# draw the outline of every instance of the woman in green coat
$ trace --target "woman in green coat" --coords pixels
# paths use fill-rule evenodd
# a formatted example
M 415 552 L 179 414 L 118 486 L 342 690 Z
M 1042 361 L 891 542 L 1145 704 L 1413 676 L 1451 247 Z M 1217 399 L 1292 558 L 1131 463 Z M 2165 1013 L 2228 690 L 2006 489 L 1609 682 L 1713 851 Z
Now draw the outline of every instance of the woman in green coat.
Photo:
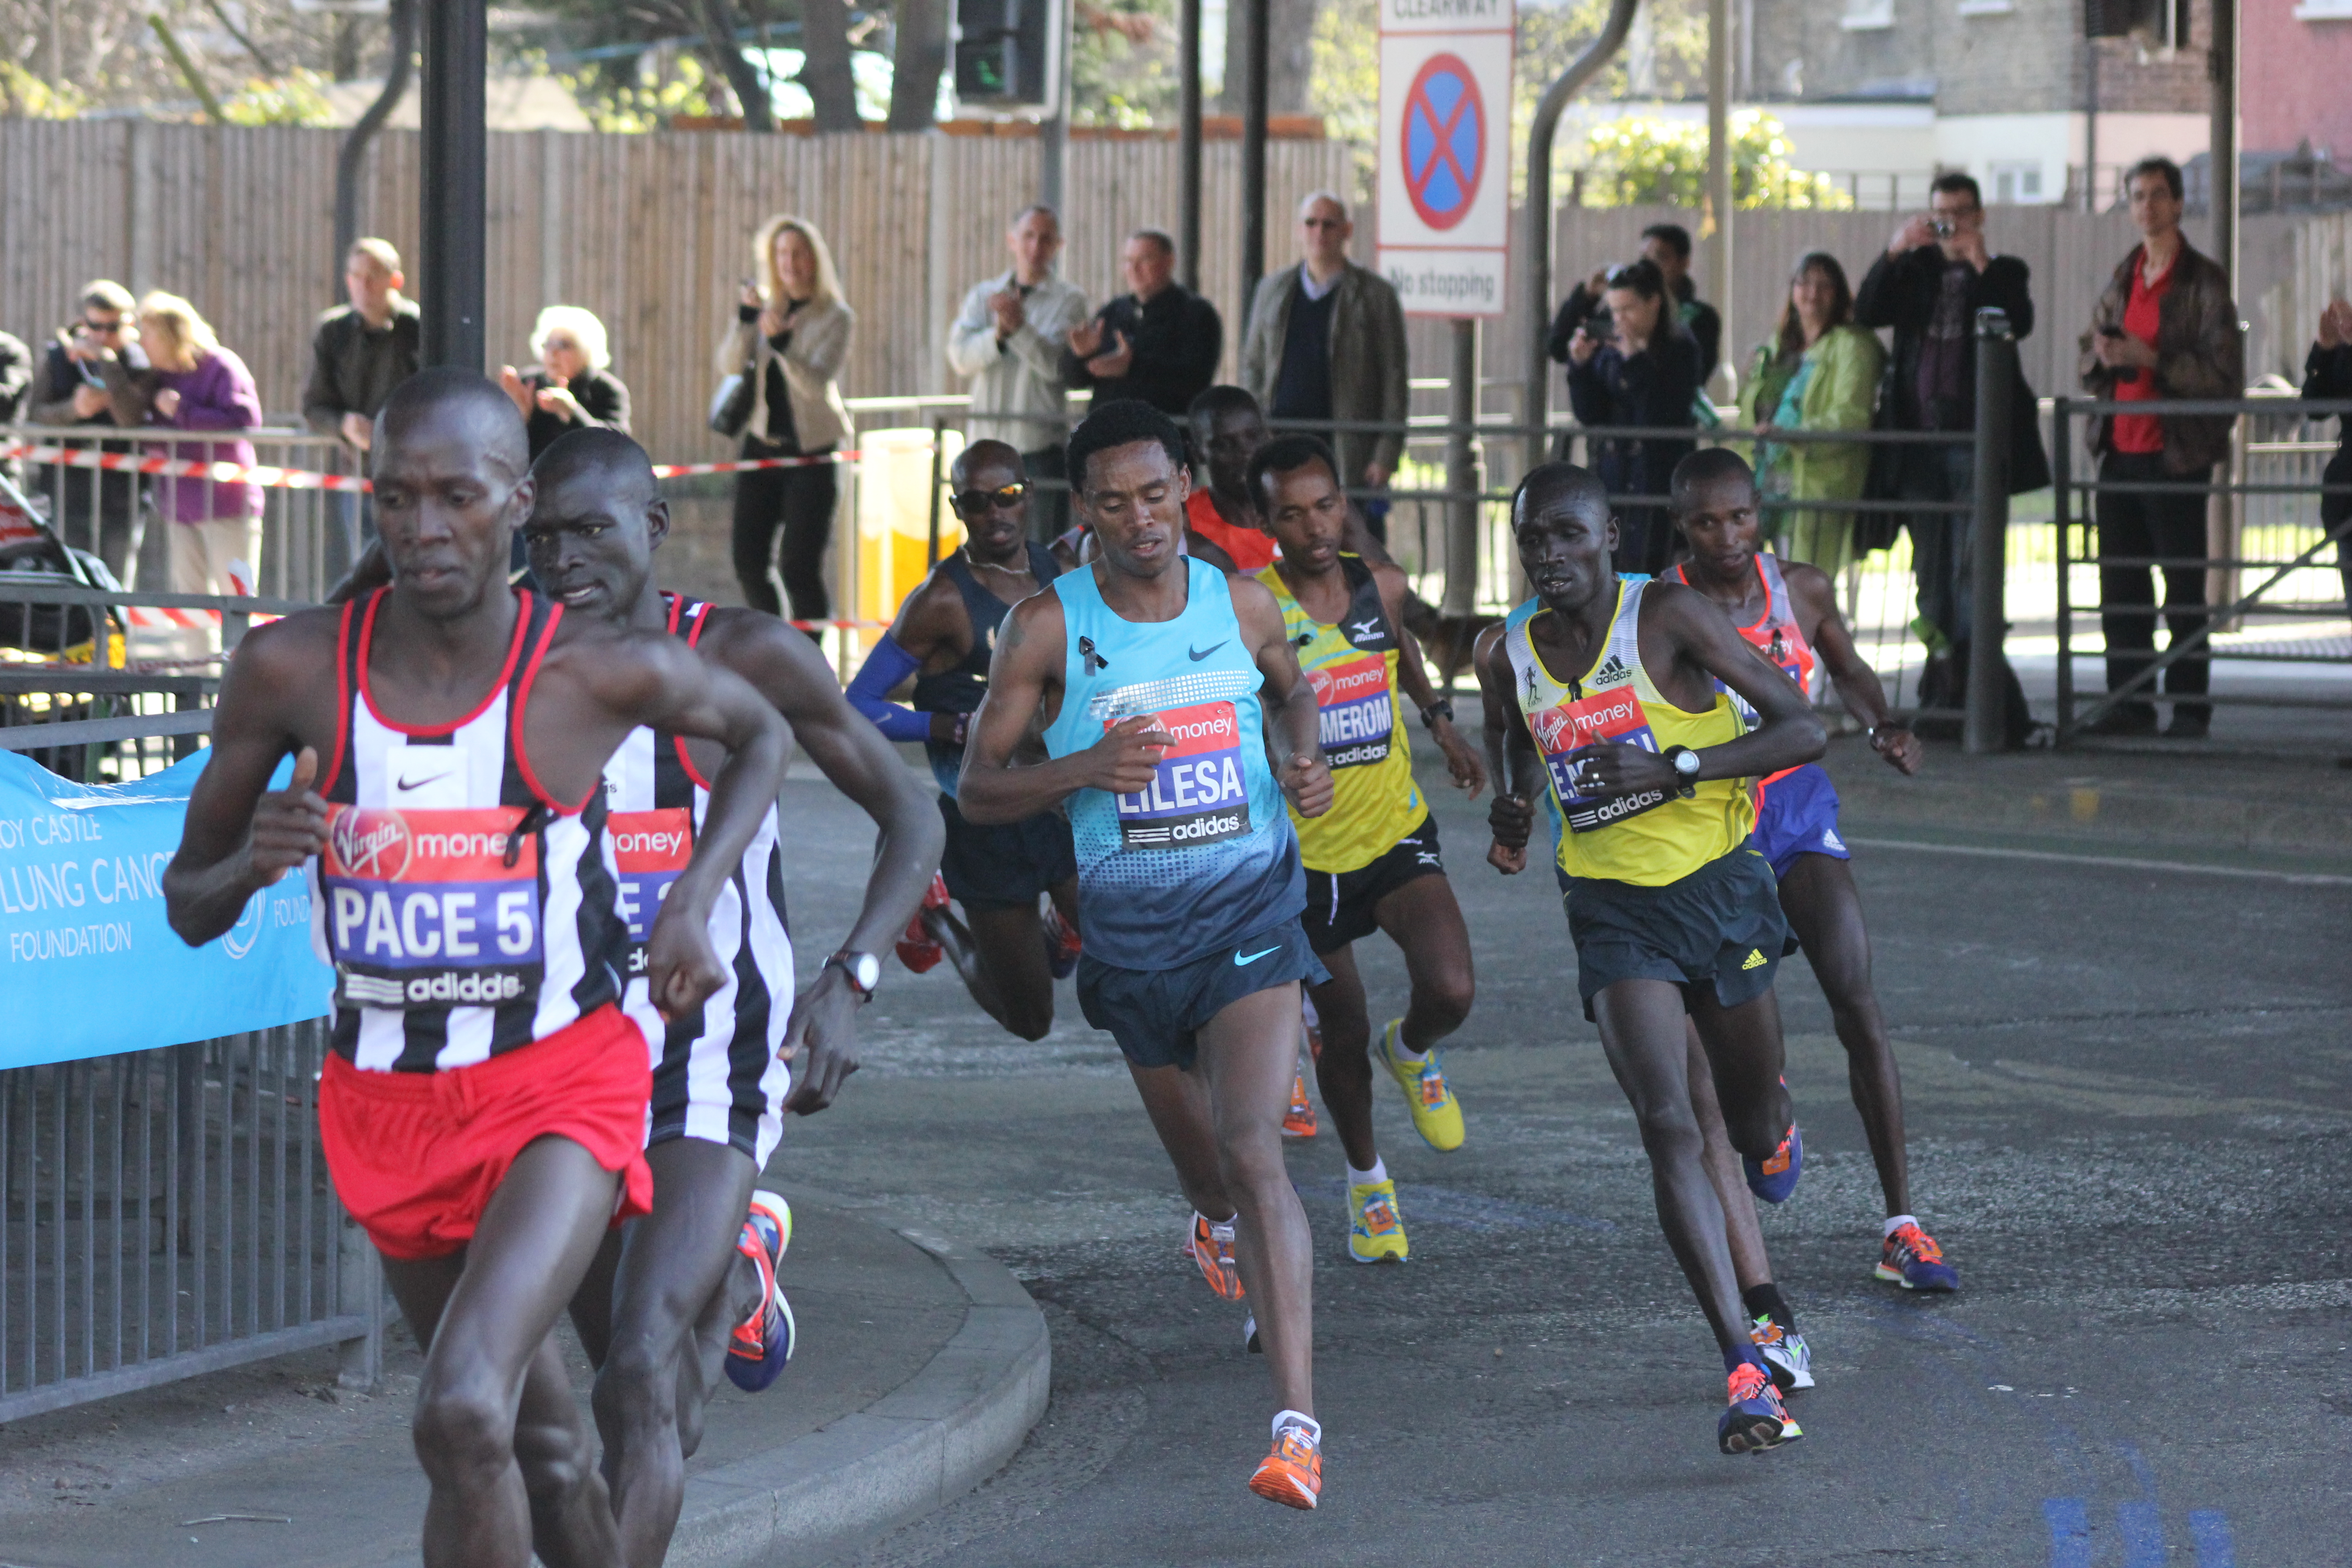
M 1769 430 L 1862 430 L 1870 427 L 1885 353 L 1875 333 L 1853 322 L 1853 296 L 1845 273 L 1834 256 L 1813 251 L 1798 262 L 1774 339 L 1759 346 L 1738 399 L 1744 423 L 1767 428 L 1768 437 L 1758 443 L 1755 464 L 1766 504 L 1765 531 L 1781 559 L 1811 563 L 1835 579 L 1852 559 L 1854 514 L 1770 504 L 1774 502 L 1860 499 L 1870 467 L 1870 447 L 1863 443 L 1770 441 Z

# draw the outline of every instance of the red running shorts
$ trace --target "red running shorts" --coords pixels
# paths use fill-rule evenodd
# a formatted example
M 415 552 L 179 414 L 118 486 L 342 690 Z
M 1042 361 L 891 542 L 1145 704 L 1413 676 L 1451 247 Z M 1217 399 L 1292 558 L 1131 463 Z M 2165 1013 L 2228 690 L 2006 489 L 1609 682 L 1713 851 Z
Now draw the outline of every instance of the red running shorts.
M 643 1153 L 651 1079 L 644 1035 L 616 1005 L 608 1005 L 552 1035 L 477 1064 L 428 1073 L 362 1071 L 337 1053 L 327 1056 L 320 1089 L 320 1141 L 338 1196 L 384 1257 L 405 1261 L 450 1254 L 469 1242 L 490 1199 L 524 1148 L 540 1137 L 563 1137 L 583 1147 L 603 1169 L 623 1175 L 614 1224 L 650 1213 L 654 1181 Z

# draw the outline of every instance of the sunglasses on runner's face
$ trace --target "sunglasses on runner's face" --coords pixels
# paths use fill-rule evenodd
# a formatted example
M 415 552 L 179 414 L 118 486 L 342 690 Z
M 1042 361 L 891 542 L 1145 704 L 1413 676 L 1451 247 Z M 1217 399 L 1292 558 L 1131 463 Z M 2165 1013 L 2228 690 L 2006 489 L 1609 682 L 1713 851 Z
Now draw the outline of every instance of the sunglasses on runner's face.
M 953 508 L 960 513 L 978 514 L 992 507 L 1001 510 L 1009 510 L 1020 504 L 1025 497 L 1027 487 L 1024 482 L 1015 482 L 992 490 L 975 489 L 956 493 L 952 498 Z

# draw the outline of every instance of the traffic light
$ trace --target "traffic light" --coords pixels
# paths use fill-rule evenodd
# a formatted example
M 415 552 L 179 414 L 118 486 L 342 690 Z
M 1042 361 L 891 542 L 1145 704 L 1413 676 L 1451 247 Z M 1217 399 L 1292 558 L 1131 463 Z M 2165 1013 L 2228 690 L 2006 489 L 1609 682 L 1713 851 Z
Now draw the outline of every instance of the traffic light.
M 2186 46 L 2189 39 L 2189 0 L 2084 0 L 2085 36 L 2094 38 L 2135 36 L 2149 47 L 2169 48 Z
M 954 59 L 954 86 L 957 98 L 963 103 L 992 107 L 1046 106 L 1053 100 L 1054 41 L 1060 12 L 1059 0 L 957 0 L 957 38 Z

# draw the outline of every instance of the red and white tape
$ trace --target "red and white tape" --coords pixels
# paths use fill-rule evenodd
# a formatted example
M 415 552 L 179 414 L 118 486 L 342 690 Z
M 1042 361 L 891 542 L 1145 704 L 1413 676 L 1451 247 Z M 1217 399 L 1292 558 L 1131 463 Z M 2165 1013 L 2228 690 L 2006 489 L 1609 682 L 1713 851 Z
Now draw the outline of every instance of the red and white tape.
M 226 461 L 209 462 L 24 443 L 0 445 L 0 459 L 20 458 L 36 464 L 204 479 L 221 484 L 240 483 L 264 488 L 304 489 L 361 493 L 372 491 L 372 483 L 366 479 L 267 465 L 244 465 Z M 821 455 L 701 463 L 654 465 L 653 473 L 659 479 L 827 465 L 857 459 L 863 454 L 853 450 Z

